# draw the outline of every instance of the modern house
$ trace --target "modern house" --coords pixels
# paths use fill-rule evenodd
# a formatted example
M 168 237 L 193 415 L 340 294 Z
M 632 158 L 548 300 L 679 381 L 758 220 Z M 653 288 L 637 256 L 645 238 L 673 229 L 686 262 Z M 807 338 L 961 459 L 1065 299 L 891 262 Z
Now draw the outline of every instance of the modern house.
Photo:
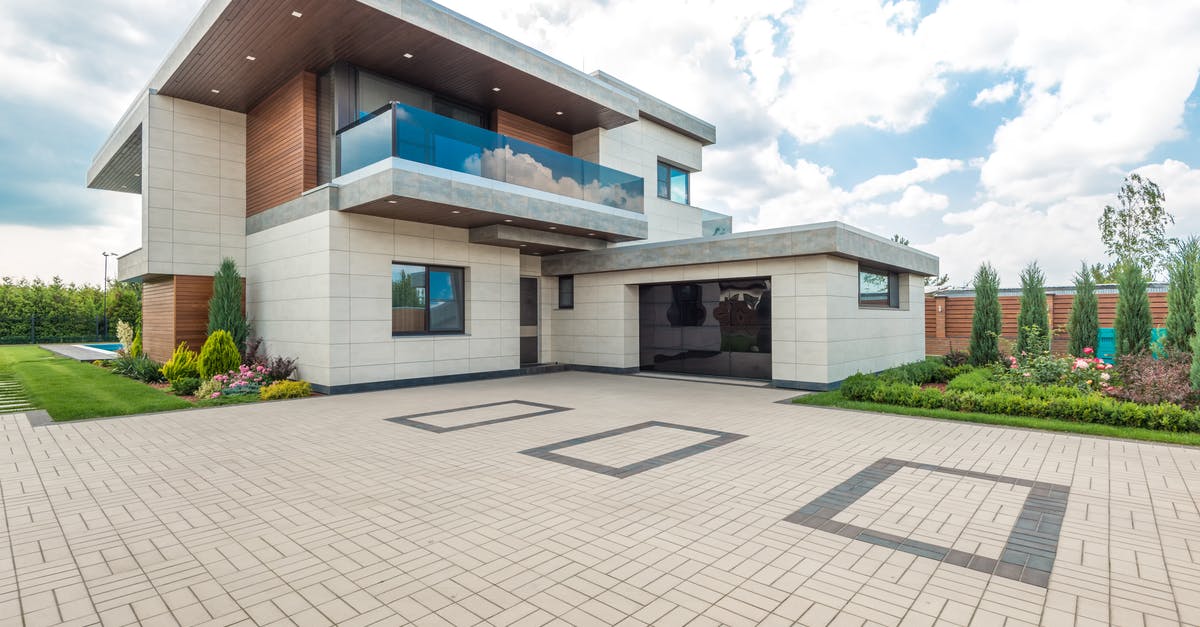
M 584 73 L 427 0 L 209 0 L 107 139 L 88 172 L 88 187 L 141 194 L 142 246 L 119 259 L 119 279 L 144 282 L 143 328 L 146 351 L 161 361 L 181 339 L 196 347 L 202 342 L 213 273 L 223 257 L 232 257 L 246 276 L 246 312 L 271 353 L 299 357 L 300 374 L 322 391 L 335 392 L 514 374 L 549 364 L 621 373 L 646 370 L 760 378 L 790 388 L 827 389 L 854 372 L 880 370 L 925 355 L 923 277 L 938 273 L 937 258 L 837 222 L 731 234 L 731 219 L 691 204 L 691 178 L 702 170 L 702 150 L 716 141 L 715 126 L 605 73 Z

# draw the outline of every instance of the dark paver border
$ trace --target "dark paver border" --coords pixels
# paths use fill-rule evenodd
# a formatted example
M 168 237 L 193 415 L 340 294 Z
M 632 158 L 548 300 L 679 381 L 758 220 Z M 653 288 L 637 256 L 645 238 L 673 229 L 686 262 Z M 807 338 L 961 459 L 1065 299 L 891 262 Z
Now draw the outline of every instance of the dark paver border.
M 598 433 L 574 438 L 522 451 L 519 453 L 618 478 L 626 478 L 724 445 L 746 437 L 745 435 L 657 421 L 649 421 Z M 555 450 L 626 434 L 651 427 L 663 427 L 713 435 L 712 439 L 620 467 L 610 466 L 556 453 Z
M 507 400 L 502 401 L 413 414 L 385 419 L 385 421 L 401 424 L 437 433 L 443 433 L 507 422 L 572 410 L 572 408 L 520 400 Z M 482 408 L 510 404 L 523 405 L 540 409 L 536 411 L 522 413 L 516 415 L 447 427 L 442 427 L 417 420 L 422 417 L 447 414 Z
M 784 520 L 842 536 L 1045 588 L 1054 564 L 1061 528 L 1070 490 L 1069 486 L 890 458 L 882 458 L 785 518 Z M 835 521 L 834 517 L 900 470 L 905 467 L 1031 488 L 999 560 Z

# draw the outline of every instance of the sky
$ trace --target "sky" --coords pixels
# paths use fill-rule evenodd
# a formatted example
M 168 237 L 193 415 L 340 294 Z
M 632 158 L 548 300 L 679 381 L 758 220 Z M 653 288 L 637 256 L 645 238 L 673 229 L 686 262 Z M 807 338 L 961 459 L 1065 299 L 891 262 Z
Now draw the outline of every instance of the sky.
M 1105 261 L 1096 221 L 1130 171 L 1159 183 L 1175 220 L 1170 235 L 1200 234 L 1200 3 L 1195 0 L 891 0 L 653 0 L 535 0 L 520 2 L 445 0 L 448 7 L 586 72 L 601 69 L 716 125 L 718 142 L 704 151 L 704 170 L 693 176 L 693 205 L 733 215 L 735 232 L 838 219 L 887 237 L 899 233 L 918 248 L 938 255 L 952 285 L 964 285 L 984 259 L 997 266 L 1004 286 L 1016 286 L 1019 268 L 1036 259 L 1052 284 L 1066 284 L 1082 260 Z M 0 0 L 0 154 L 0 275 L 98 283 L 103 275 L 103 251 L 125 253 L 139 246 L 140 206 L 138 196 L 84 188 L 85 172 L 95 152 L 202 4 L 200 0 L 94 0 L 81 12 L 77 0 Z

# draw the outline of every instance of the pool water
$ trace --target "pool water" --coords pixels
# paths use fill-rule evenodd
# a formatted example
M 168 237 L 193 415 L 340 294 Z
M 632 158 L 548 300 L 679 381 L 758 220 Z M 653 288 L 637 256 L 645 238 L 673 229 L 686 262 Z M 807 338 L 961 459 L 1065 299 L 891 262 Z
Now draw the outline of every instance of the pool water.
M 122 349 L 123 345 L 120 343 L 97 343 L 95 344 L 88 344 L 82 345 L 87 347 L 106 351 L 115 352 Z

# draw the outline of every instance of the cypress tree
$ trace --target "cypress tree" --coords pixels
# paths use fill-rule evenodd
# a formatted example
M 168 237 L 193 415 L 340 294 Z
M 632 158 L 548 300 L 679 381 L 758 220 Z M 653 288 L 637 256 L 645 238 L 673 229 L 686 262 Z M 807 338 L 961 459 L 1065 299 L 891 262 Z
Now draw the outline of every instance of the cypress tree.
M 1189 352 L 1192 338 L 1196 334 L 1194 304 L 1196 289 L 1194 267 L 1200 260 L 1200 239 L 1194 236 L 1181 242 L 1168 264 L 1169 285 L 1168 298 L 1168 313 L 1166 319 L 1166 346 L 1170 352 Z
M 1018 321 L 1018 336 L 1016 349 L 1018 353 L 1040 353 L 1048 350 L 1051 337 L 1045 290 L 1045 276 L 1035 260 L 1022 270 L 1020 277 L 1022 291 Z
M 1190 374 L 1191 385 L 1193 389 L 1200 389 L 1200 357 L 1196 357 L 1200 354 L 1200 333 L 1197 333 L 1192 336 L 1191 343 L 1191 352 L 1193 357 Z M 1196 286 L 1200 288 L 1200 262 L 1196 262 L 1193 266 L 1193 281 Z M 1200 313 L 1200 289 L 1197 289 L 1193 305 L 1193 313 Z
M 242 308 L 242 287 L 241 277 L 232 258 L 225 258 L 214 276 L 213 295 L 209 301 L 209 316 L 207 332 L 210 335 L 219 330 L 225 330 L 230 334 L 240 354 L 244 353 L 246 340 L 249 333 L 249 326 Z
M 1098 301 L 1096 293 L 1096 284 L 1091 271 L 1087 264 L 1083 262 L 1080 270 L 1075 276 L 1075 292 L 1068 324 L 1070 339 L 1068 351 L 1071 355 L 1078 357 L 1083 356 L 1085 347 L 1095 349 L 1098 343 L 1099 324 L 1098 319 Z
M 998 361 L 1000 357 L 999 348 L 999 338 L 1001 330 L 1001 311 L 998 298 L 999 278 L 995 269 L 985 261 L 977 271 L 974 278 L 975 298 L 971 337 L 969 347 L 971 364 L 976 365 L 984 365 Z
M 1132 261 L 1124 262 L 1118 272 L 1118 299 L 1114 326 L 1116 346 L 1115 357 L 1140 353 L 1149 350 L 1152 331 L 1152 321 L 1145 273 L 1140 265 Z

